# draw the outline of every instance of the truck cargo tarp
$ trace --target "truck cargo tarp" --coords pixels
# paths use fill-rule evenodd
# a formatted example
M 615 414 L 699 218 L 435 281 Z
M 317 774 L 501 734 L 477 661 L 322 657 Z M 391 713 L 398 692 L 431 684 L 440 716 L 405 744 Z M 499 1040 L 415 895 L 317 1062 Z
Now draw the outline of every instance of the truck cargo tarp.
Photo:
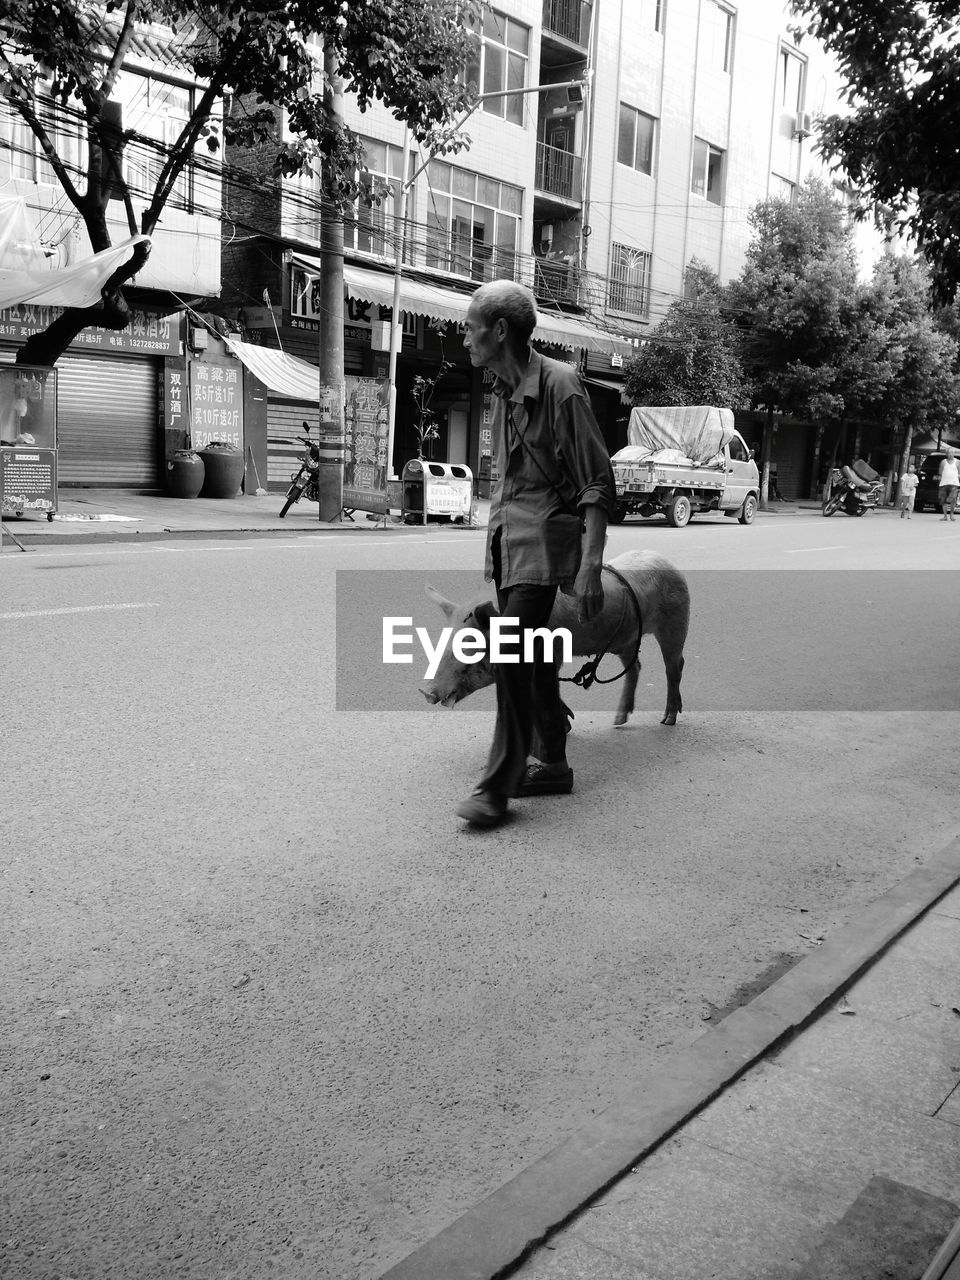
M 715 458 L 734 434 L 734 415 L 730 409 L 710 406 L 687 406 L 683 407 L 635 407 L 631 412 L 628 429 L 628 445 L 637 448 L 636 458 L 668 450 L 693 462 L 708 462 Z

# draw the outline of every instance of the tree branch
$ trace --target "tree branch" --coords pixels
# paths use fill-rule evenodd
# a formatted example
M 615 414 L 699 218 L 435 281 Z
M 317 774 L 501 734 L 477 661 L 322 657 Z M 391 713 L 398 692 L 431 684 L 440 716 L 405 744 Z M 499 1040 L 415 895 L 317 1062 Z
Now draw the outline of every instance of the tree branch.
M 127 0 L 122 27 L 105 74 L 100 86 L 100 92 L 103 101 L 107 100 L 114 87 L 134 34 L 134 29 L 139 10 L 139 0 Z
M 159 175 L 150 205 L 144 212 L 141 219 L 141 229 L 144 234 L 151 234 L 159 219 L 174 184 L 186 166 L 202 129 L 209 117 L 210 110 L 223 91 L 229 69 L 226 58 L 219 74 L 211 81 L 177 139 L 171 147 L 166 161 Z

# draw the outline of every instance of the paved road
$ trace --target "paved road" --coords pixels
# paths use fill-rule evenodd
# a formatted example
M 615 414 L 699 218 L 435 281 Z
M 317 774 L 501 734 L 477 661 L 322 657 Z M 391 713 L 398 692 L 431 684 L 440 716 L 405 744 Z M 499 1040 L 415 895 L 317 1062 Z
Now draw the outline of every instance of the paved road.
M 768 518 L 751 527 L 696 519 L 685 531 L 632 523 L 612 531 L 611 550 L 636 544 L 664 551 L 691 575 L 695 602 L 681 725 L 662 729 L 663 675 L 656 653 L 646 655 L 640 709 L 629 731 L 611 732 L 605 695 L 576 693 L 575 795 L 516 805 L 517 819 L 497 834 L 464 831 L 450 813 L 484 761 L 491 703 L 454 713 L 426 707 L 410 686 L 394 687 L 385 709 L 336 710 L 334 571 L 372 575 L 350 652 L 360 672 L 386 569 L 402 602 L 430 619 L 421 583 L 454 569 L 479 587 L 480 535 L 438 530 L 400 540 L 385 535 L 44 548 L 0 563 L 0 619 L 4 641 L 3 950 L 5 1027 L 0 1277 L 115 1277 L 367 1280 L 551 1146 L 663 1056 L 940 847 L 956 826 L 956 693 L 938 693 L 955 670 L 960 537 L 929 516 L 902 523 L 890 518 Z

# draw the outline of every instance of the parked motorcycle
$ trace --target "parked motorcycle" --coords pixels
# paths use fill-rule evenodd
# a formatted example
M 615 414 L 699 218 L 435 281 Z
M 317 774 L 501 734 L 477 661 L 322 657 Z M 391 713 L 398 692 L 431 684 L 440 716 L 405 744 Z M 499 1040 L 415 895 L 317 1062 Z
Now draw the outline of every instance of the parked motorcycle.
M 304 435 L 295 437 L 308 447 L 301 458 L 299 471 L 291 475 L 292 482 L 287 492 L 284 504 L 279 514 L 280 519 L 284 517 L 289 509 L 304 496 L 310 501 L 319 503 L 319 445 Z
M 877 507 L 881 503 L 884 492 L 884 483 L 877 473 L 873 473 L 874 479 L 866 478 L 849 466 L 833 469 L 831 476 L 831 483 L 829 495 L 822 504 L 822 516 L 829 517 L 841 509 L 850 516 L 862 516 L 866 510 Z

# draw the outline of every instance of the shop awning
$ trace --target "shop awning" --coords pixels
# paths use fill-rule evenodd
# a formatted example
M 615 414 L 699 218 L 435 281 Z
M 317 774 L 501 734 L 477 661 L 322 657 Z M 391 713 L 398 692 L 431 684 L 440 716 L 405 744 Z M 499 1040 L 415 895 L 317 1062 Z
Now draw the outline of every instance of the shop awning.
M 632 353 L 633 347 L 624 340 L 570 316 L 540 311 L 534 339 L 573 350 L 583 348 L 608 355 L 618 352 L 623 355 Z M 463 323 L 472 294 L 414 279 L 404 274 L 401 279 L 401 311 L 455 323 Z M 392 307 L 394 292 L 394 275 L 345 263 L 344 268 L 344 282 L 350 296 L 381 306 Z M 322 270 L 321 260 L 303 255 L 293 254 L 292 262 L 312 274 L 319 275 Z
M 598 376 L 588 375 L 583 380 L 589 385 L 594 385 L 603 389 L 620 393 L 622 397 L 624 393 L 624 385 L 623 381 L 610 378 L 606 378 Z
M 319 397 L 319 369 L 306 361 L 278 350 L 264 347 L 227 337 L 225 341 L 228 348 L 252 373 L 264 383 L 272 394 L 294 400 L 316 402 Z

